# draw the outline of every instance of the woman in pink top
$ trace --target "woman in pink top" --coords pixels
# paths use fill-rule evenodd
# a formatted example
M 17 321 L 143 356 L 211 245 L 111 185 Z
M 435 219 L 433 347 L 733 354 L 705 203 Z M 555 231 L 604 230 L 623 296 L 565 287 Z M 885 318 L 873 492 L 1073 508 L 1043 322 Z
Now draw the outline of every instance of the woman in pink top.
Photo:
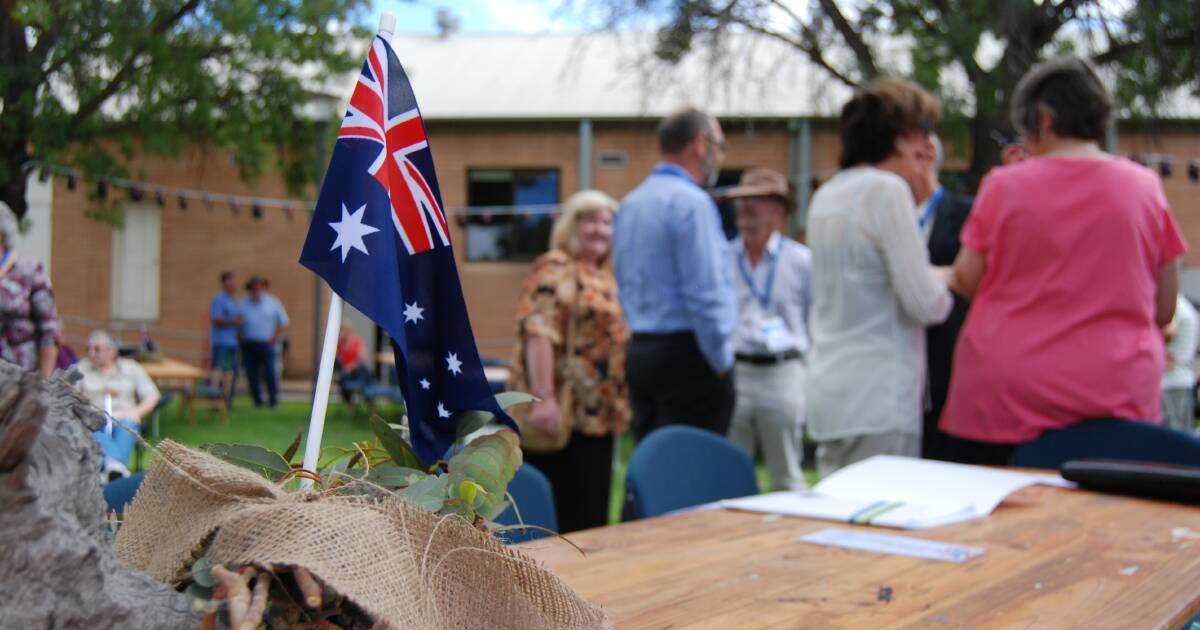
M 947 457 L 965 463 L 1005 464 L 1015 446 L 1034 440 L 1044 432 L 1098 417 L 1160 422 L 1160 384 L 1164 368 L 1164 348 L 1158 328 L 1172 319 L 1179 280 L 1178 258 L 1187 247 L 1167 206 L 1161 182 L 1153 171 L 1100 150 L 1111 112 L 1111 99 L 1089 63 L 1071 57 L 1037 65 L 1022 80 L 1013 96 L 1013 125 L 1021 131 L 1029 159 L 995 169 L 985 177 L 961 237 L 963 247 L 954 266 L 954 288 L 973 301 L 955 351 L 949 395 L 939 426 L 951 436 Z

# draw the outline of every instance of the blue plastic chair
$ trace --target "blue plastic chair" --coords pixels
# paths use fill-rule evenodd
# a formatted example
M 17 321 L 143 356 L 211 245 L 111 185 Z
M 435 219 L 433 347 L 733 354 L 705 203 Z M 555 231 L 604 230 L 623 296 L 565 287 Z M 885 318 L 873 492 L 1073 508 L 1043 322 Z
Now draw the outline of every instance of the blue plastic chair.
M 557 532 L 558 526 L 556 511 L 551 484 L 545 475 L 531 464 L 523 463 L 518 469 L 508 489 L 516 503 L 524 523 Z M 551 534 L 540 529 L 525 528 L 509 530 L 497 533 L 496 537 L 507 543 L 512 544 L 541 538 Z M 511 505 L 496 518 L 496 522 L 503 525 L 515 525 L 519 524 L 515 510 Z
M 1101 459 L 1135 461 L 1200 467 L 1200 439 L 1173 429 L 1141 422 L 1108 419 L 1088 421 L 1068 428 L 1046 433 L 1037 439 L 1016 449 L 1010 459 L 1010 465 L 1037 468 L 1060 468 L 1066 461 L 1086 459 Z
M 677 510 L 723 499 L 752 495 L 759 492 L 753 462 L 747 454 L 719 434 L 685 425 L 671 425 L 652 431 L 635 449 L 628 466 L 626 480 L 626 517 L 631 518 L 652 517 Z
M 103 487 L 103 495 L 107 506 L 106 513 L 114 511 L 120 513 L 124 512 L 125 505 L 131 503 L 145 476 L 145 472 L 138 472 L 129 476 L 111 481 Z
M 376 399 L 381 398 L 386 398 L 394 402 L 403 402 L 403 395 L 399 385 L 398 372 L 394 366 L 387 366 L 385 372 L 387 376 L 387 383 L 371 383 L 365 384 L 361 391 L 363 396 L 367 400 L 369 404 Z
M 335 360 L 333 381 L 338 384 L 344 398 L 348 397 L 352 398 L 354 394 L 362 395 L 364 388 L 368 386 L 372 381 L 369 372 L 365 372 L 365 368 L 362 368 L 354 373 L 348 374 L 343 368 L 339 360 Z

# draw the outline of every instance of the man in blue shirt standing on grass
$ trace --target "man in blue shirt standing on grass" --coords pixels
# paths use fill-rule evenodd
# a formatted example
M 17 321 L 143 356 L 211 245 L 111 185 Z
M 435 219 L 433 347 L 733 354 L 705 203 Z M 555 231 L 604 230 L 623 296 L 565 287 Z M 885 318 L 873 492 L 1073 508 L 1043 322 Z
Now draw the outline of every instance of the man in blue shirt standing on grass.
M 634 417 L 633 430 L 639 439 L 663 424 L 689 424 L 726 435 L 736 399 L 731 371 L 734 361 L 732 338 L 737 318 L 737 303 L 728 262 L 727 244 L 716 205 L 704 187 L 714 184 L 724 155 L 724 136 L 716 119 L 701 111 L 690 107 L 664 119 L 657 130 L 662 158 L 648 178 L 624 199 L 616 216 L 613 240 L 619 297 L 632 338 L 627 351 L 626 371 Z
M 265 379 L 269 403 L 273 409 L 278 403 L 278 378 L 275 366 L 276 361 L 274 343 L 278 341 L 289 322 L 286 312 L 277 298 L 265 292 L 265 279 L 255 274 L 249 280 L 246 286 L 249 295 L 242 299 L 239 306 L 243 320 L 241 328 L 242 354 L 251 396 L 256 407 L 262 405 L 261 384 Z
M 210 369 L 218 375 L 217 383 L 224 383 L 219 377 L 221 373 L 232 372 L 231 383 L 236 384 L 238 369 L 238 330 L 242 323 L 239 306 L 234 294 L 236 287 L 233 272 L 225 271 L 220 276 L 221 290 L 212 299 L 210 305 L 210 335 L 211 357 Z M 232 384 L 227 394 L 227 407 L 232 408 L 233 388 Z

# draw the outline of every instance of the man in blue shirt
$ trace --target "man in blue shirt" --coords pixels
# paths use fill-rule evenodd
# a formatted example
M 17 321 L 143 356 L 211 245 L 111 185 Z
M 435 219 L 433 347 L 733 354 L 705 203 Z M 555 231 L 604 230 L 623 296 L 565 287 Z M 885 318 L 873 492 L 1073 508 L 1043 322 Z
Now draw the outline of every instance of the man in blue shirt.
M 221 291 L 214 295 L 210 303 L 210 323 L 211 369 L 218 374 L 218 383 L 225 383 L 224 379 L 219 377 L 225 373 L 232 373 L 231 384 L 227 393 L 227 407 L 232 408 L 233 385 L 237 381 L 238 363 L 238 330 L 242 323 L 242 319 L 237 301 L 234 295 L 236 288 L 233 272 L 226 271 L 220 274 Z
M 239 306 L 242 317 L 241 334 L 241 346 L 248 384 L 255 406 L 262 406 L 261 383 L 265 380 L 271 408 L 278 405 L 278 378 L 275 366 L 276 359 L 274 345 L 289 322 L 287 314 L 279 300 L 265 291 L 265 279 L 255 274 L 248 281 L 246 288 L 249 295 L 241 300 Z
M 715 118 L 691 107 L 665 118 L 658 128 L 661 159 L 648 178 L 624 199 L 615 220 L 614 239 L 615 269 L 624 316 L 632 335 L 626 357 L 626 372 L 634 418 L 633 431 L 640 438 L 664 424 L 693 424 L 724 435 L 728 429 L 735 399 L 731 371 L 734 361 L 732 338 L 737 319 L 737 303 L 728 261 L 728 250 L 716 205 L 703 187 L 714 183 L 724 156 L 724 136 Z

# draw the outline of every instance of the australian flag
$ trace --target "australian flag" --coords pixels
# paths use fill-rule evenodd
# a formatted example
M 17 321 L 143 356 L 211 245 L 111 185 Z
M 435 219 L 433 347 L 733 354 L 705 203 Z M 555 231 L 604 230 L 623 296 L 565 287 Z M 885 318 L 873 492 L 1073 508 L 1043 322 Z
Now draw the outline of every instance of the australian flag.
M 455 411 L 488 410 L 515 429 L 515 424 L 498 406 L 484 375 L 465 306 L 432 157 L 423 122 L 409 81 L 387 39 L 375 36 L 341 126 L 300 259 L 301 263 L 323 278 L 340 297 L 379 324 L 392 338 L 399 379 L 406 403 L 414 450 L 426 463 L 440 459 L 456 437 Z

